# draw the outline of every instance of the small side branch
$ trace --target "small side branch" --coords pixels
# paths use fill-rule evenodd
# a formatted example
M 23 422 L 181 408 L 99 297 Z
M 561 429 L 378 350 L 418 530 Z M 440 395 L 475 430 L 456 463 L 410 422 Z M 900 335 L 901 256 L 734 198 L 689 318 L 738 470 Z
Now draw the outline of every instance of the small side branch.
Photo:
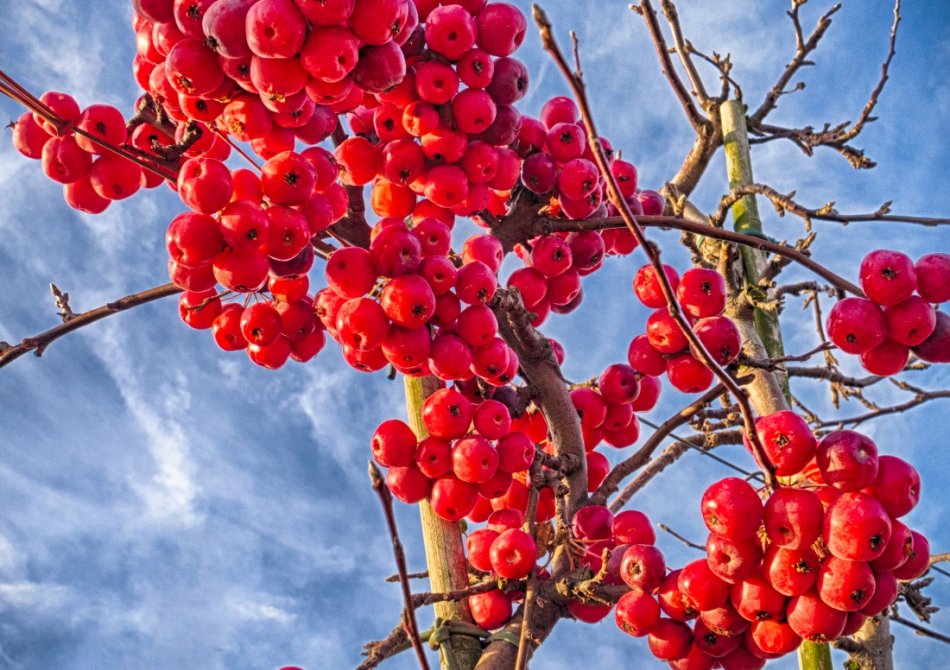
M 860 222 L 887 222 L 906 223 L 932 227 L 950 224 L 950 218 L 923 217 L 899 214 L 891 214 L 890 201 L 884 203 L 874 213 L 842 214 L 835 209 L 833 200 L 818 208 L 808 208 L 794 200 L 795 192 L 784 194 L 765 184 L 752 184 L 736 188 L 722 198 L 717 209 L 708 219 L 716 227 L 722 226 L 732 206 L 744 197 L 752 195 L 761 195 L 770 201 L 778 214 L 783 217 L 785 213 L 791 213 L 801 218 L 809 228 L 812 220 L 835 222 L 845 225 Z
M 698 132 L 710 122 L 697 109 L 689 92 L 678 74 L 670 57 L 670 51 L 658 20 L 656 11 L 649 0 L 642 0 L 636 8 L 638 12 L 643 18 L 660 63 L 661 68 L 681 105 L 692 127 Z
M 403 625 L 416 653 L 421 670 L 429 670 L 429 665 L 420 638 L 414 610 L 413 601 L 404 552 L 397 528 L 393 509 L 391 493 L 381 473 L 376 465 L 370 460 L 368 468 L 373 488 L 381 503 L 389 532 L 404 600 Z
M 31 337 L 24 338 L 19 344 L 11 345 L 5 342 L 0 342 L 0 367 L 3 367 L 27 353 L 31 352 L 40 357 L 52 342 L 63 336 L 104 318 L 155 300 L 180 293 L 182 289 L 171 283 L 160 286 L 126 296 L 89 311 L 72 315 L 67 321 L 55 327 Z
M 819 19 L 814 30 L 806 39 L 803 34 L 799 16 L 800 7 L 806 2 L 800 0 L 792 0 L 792 9 L 787 13 L 792 22 L 795 35 L 796 47 L 795 54 L 766 95 L 764 100 L 749 118 L 750 125 L 759 125 L 765 118 L 777 105 L 779 98 L 784 94 L 790 82 L 802 67 L 815 64 L 807 58 L 817 47 L 832 22 L 832 16 L 842 8 L 841 3 L 836 4 L 824 14 Z

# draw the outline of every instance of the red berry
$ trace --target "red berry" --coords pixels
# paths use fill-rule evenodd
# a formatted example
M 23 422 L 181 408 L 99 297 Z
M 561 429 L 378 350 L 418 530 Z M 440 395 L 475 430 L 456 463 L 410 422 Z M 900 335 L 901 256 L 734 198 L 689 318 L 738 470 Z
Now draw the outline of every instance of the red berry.
M 826 330 L 831 341 L 843 351 L 853 354 L 860 354 L 876 347 L 884 340 L 887 330 L 886 320 L 883 313 L 875 303 L 866 299 L 848 296 L 834 305 L 826 320 Z
M 492 543 L 490 551 L 490 558 L 493 570 L 500 576 L 509 579 L 521 579 L 527 576 L 535 564 L 537 548 L 535 542 L 529 534 L 520 529 L 512 528 L 502 532 Z
M 913 261 L 907 255 L 900 252 L 885 250 L 877 250 L 866 255 L 861 263 L 859 273 L 862 288 L 869 299 L 880 305 L 894 305 L 908 298 L 917 288 L 917 280 Z
M 634 292 L 642 303 L 646 306 L 654 309 L 666 306 L 667 302 L 655 269 L 652 265 L 643 265 L 636 274 L 633 283 Z M 678 289 L 680 279 L 679 274 L 672 266 L 664 265 L 664 270 L 667 280 L 674 292 Z
M 944 253 L 933 253 L 921 257 L 914 266 L 918 284 L 917 290 L 919 295 L 930 303 L 941 303 L 950 300 L 950 254 Z
M 388 467 L 404 467 L 413 464 L 415 460 L 417 441 L 415 434 L 405 422 L 397 419 L 389 419 L 378 426 L 371 439 L 371 449 L 375 460 L 381 465 Z
M 649 594 L 638 591 L 631 591 L 622 595 L 616 604 L 615 617 L 617 626 L 626 633 L 635 637 L 642 637 L 649 634 L 660 618 L 660 609 L 657 600 Z
M 816 454 L 816 461 L 825 483 L 842 491 L 856 491 L 871 485 L 877 476 L 878 470 L 878 449 L 871 439 L 852 430 L 838 430 L 824 436 L 818 444 Z
M 708 529 L 713 532 L 734 540 L 742 540 L 754 537 L 762 521 L 762 504 L 756 492 L 747 481 L 733 477 L 721 480 L 710 486 L 703 495 L 701 506 L 704 520 Z
M 823 507 L 818 497 L 809 490 L 786 487 L 779 487 L 769 498 L 764 507 L 764 520 L 766 532 L 770 541 L 777 546 L 799 550 L 809 547 L 820 535 L 823 521 Z

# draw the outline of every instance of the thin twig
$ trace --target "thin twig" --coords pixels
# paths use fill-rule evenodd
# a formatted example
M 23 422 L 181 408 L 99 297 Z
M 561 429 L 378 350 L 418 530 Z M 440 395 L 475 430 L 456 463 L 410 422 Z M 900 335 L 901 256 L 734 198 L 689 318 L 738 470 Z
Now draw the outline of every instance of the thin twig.
M 950 636 L 944 634 L 933 630 L 902 617 L 896 612 L 896 608 L 892 608 L 890 616 L 890 620 L 905 626 L 914 630 L 918 636 L 928 637 L 938 641 L 950 644 Z
M 669 82 L 687 117 L 694 129 L 698 131 L 710 122 L 697 109 L 689 92 L 677 73 L 673 64 L 666 41 L 659 23 L 656 12 L 650 0 L 641 0 L 638 9 L 646 24 L 650 37 L 658 56 L 663 73 Z M 537 23 L 537 11 L 535 15 Z
M 637 218 L 641 226 L 647 228 L 667 228 L 690 232 L 716 239 L 733 242 L 791 259 L 826 280 L 837 288 L 860 297 L 864 295 L 859 287 L 792 247 L 755 236 L 743 234 L 723 228 L 717 228 L 707 224 L 675 217 L 663 216 L 651 216 Z M 623 219 L 619 216 L 575 221 L 563 219 L 540 219 L 531 229 L 536 235 L 545 232 L 569 232 L 606 229 L 623 227 Z
M 813 32 L 805 39 L 803 35 L 798 15 L 802 2 L 793 0 L 791 10 L 787 13 L 793 23 L 796 41 L 796 49 L 795 54 L 766 95 L 763 101 L 749 119 L 750 125 L 758 125 L 777 105 L 778 100 L 786 89 L 790 81 L 803 66 L 814 65 L 807 59 L 809 55 L 817 46 L 832 22 L 832 16 L 842 8 L 839 2 L 821 16 Z
M 657 525 L 659 529 L 669 534 L 688 547 L 696 549 L 701 551 L 705 551 L 705 547 L 689 540 L 662 523 L 658 523 Z
M 429 665 L 420 638 L 413 605 L 413 601 L 406 563 L 405 555 L 399 535 L 393 510 L 392 495 L 379 469 L 373 462 L 369 461 L 368 468 L 372 486 L 381 503 L 389 532 L 401 585 L 404 603 L 402 618 L 408 636 L 415 650 L 421 670 L 429 670 Z
M 0 367 L 7 365 L 28 352 L 34 352 L 36 356 L 41 356 L 50 343 L 62 336 L 109 316 L 158 299 L 181 293 L 182 289 L 171 283 L 126 296 L 89 311 L 73 315 L 69 320 L 55 327 L 31 337 L 24 338 L 19 344 L 11 345 L 5 342 L 0 342 Z

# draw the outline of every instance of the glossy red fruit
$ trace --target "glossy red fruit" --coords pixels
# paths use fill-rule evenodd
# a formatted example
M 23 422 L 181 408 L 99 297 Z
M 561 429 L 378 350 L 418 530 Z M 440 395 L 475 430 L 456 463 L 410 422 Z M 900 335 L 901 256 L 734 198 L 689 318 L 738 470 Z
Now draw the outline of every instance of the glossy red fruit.
M 857 491 L 870 485 L 878 475 L 878 449 L 871 439 L 855 431 L 849 430 L 838 430 L 825 435 L 818 443 L 816 454 L 816 461 L 824 482 L 842 491 Z
M 534 566 L 536 558 L 537 549 L 534 541 L 530 535 L 521 529 L 512 528 L 502 532 L 492 543 L 490 551 L 490 558 L 493 569 L 499 576 L 510 579 L 520 579 L 526 577 Z
M 936 314 L 936 325 L 933 333 L 921 344 L 913 348 L 914 353 L 922 360 L 931 363 L 950 363 L 950 314 L 938 310 Z
M 520 431 L 514 431 L 499 439 L 497 445 L 499 456 L 499 468 L 510 473 L 520 472 L 526 470 L 534 460 L 536 451 L 535 445 L 527 435 Z
M 371 449 L 374 459 L 381 465 L 388 467 L 396 466 L 403 467 L 413 464 L 416 455 L 417 441 L 415 434 L 405 422 L 397 419 L 389 419 L 378 426 L 371 439 Z
M 767 500 L 764 509 L 765 530 L 770 541 L 777 546 L 795 550 L 801 550 L 811 545 L 821 535 L 824 510 L 820 499 L 812 492 L 806 489 L 779 487 Z
M 334 292 L 343 297 L 350 298 L 358 298 L 368 293 L 374 287 L 377 277 L 376 271 L 369 252 L 361 247 L 343 247 L 333 252 L 327 262 L 325 273 L 328 285 Z
M 709 568 L 717 577 L 725 582 L 733 584 L 755 574 L 760 570 L 762 561 L 762 548 L 761 543 L 757 538 L 746 540 L 734 541 L 712 532 L 707 539 L 706 546 L 706 560 Z
M 739 615 L 730 602 L 728 602 L 721 607 L 702 612 L 700 616 L 703 623 L 708 629 L 720 636 L 737 636 L 744 632 L 749 626 L 749 621 Z
M 872 569 L 877 573 L 891 571 L 903 565 L 914 551 L 913 536 L 909 528 L 897 519 L 891 519 L 891 535 L 883 553 L 871 562 Z
M 737 327 L 730 318 L 723 316 L 713 316 L 702 318 L 694 325 L 693 330 L 708 352 L 716 362 L 723 366 L 727 365 L 736 359 L 741 351 L 741 337 Z M 691 346 L 691 351 L 694 357 L 699 358 L 696 348 Z
M 457 439 L 466 434 L 470 426 L 474 412 L 472 404 L 467 398 L 454 388 L 446 388 L 438 390 L 427 398 L 423 405 L 423 420 L 427 430 L 434 436 L 445 439 Z
M 874 595 L 861 611 L 861 613 L 871 616 L 877 616 L 883 612 L 897 600 L 899 588 L 897 579 L 893 573 L 889 572 L 882 573 L 874 573 L 875 583 Z
M 280 315 L 271 302 L 255 302 L 245 309 L 241 318 L 241 330 L 244 337 L 249 343 L 262 347 L 273 343 L 281 334 L 281 322 Z
M 742 617 L 751 622 L 757 622 L 767 620 L 780 620 L 786 604 L 786 597 L 774 589 L 762 575 L 755 575 L 739 582 L 732 586 L 730 597 L 731 603 Z
M 733 477 L 721 480 L 711 485 L 704 493 L 701 505 L 704 522 L 710 531 L 733 540 L 744 540 L 753 538 L 762 522 L 763 513 L 761 500 L 751 485 L 743 479 Z
M 865 561 L 852 561 L 831 556 L 824 561 L 819 571 L 817 591 L 822 601 L 840 611 L 849 612 L 862 610 L 873 597 L 876 582 L 872 570 Z
M 774 466 L 776 475 L 781 476 L 789 476 L 800 472 L 814 456 L 817 442 L 807 423 L 795 413 L 789 410 L 782 410 L 756 419 L 756 431 L 767 456 Z
M 688 626 L 681 622 L 666 618 L 660 618 L 653 626 L 648 635 L 648 642 L 651 653 L 660 660 L 671 661 L 685 657 L 691 649 L 693 640 L 692 632 Z
M 222 302 L 214 288 L 199 292 L 186 291 L 179 297 L 179 314 L 182 320 L 191 327 L 197 329 L 204 329 L 211 328 L 216 318 L 222 311 Z
M 493 477 L 498 465 L 498 453 L 490 441 L 480 435 L 470 435 L 460 439 L 455 443 L 452 454 L 453 460 L 453 472 L 460 480 L 471 483 L 480 484 L 486 482 Z
M 695 622 L 693 631 L 694 643 L 694 649 L 698 649 L 709 659 L 720 658 L 729 654 L 742 644 L 742 638 L 738 636 L 732 636 L 722 635 L 712 630 L 700 619 Z
M 656 271 L 652 265 L 645 265 L 639 269 L 634 278 L 633 283 L 634 292 L 640 301 L 646 306 L 654 309 L 663 307 L 668 303 L 662 290 L 661 283 L 658 279 Z M 663 265 L 664 271 L 667 280 L 675 293 L 680 281 L 679 273 L 672 267 L 668 265 Z
M 699 393 L 709 388 L 714 380 L 714 373 L 702 363 L 689 353 L 682 353 L 672 357 L 667 361 L 666 372 L 671 385 L 683 393 Z
M 862 298 L 849 297 L 837 302 L 833 307 L 826 320 L 826 328 L 830 340 L 844 352 L 852 354 L 860 354 L 870 350 L 883 342 L 887 331 L 887 324 L 883 312 L 873 301 Z
M 664 373 L 666 369 L 666 361 L 661 353 L 652 346 L 646 334 L 642 334 L 635 337 L 630 343 L 628 350 L 628 362 L 633 369 L 645 375 L 655 377 Z
M 233 303 L 224 306 L 212 324 L 212 335 L 215 342 L 223 351 L 236 351 L 246 348 L 248 344 L 241 331 L 240 321 L 243 310 L 241 305 Z
M 705 558 L 701 558 L 686 564 L 681 570 L 677 583 L 679 591 L 685 595 L 693 608 L 700 611 L 720 607 L 729 600 L 730 590 L 730 585 L 718 577 L 710 568 Z
M 192 209 L 205 214 L 212 214 L 217 212 L 230 202 L 233 192 L 233 181 L 230 171 L 221 160 L 199 157 L 190 159 L 183 164 L 180 170 L 178 180 L 178 193 L 184 203 Z
M 646 322 L 646 334 L 649 344 L 658 352 L 662 354 L 676 354 L 686 349 L 689 343 L 679 323 L 664 309 L 658 309 L 651 313 Z
M 615 620 L 618 627 L 627 634 L 636 637 L 642 637 L 649 634 L 660 618 L 660 608 L 656 598 L 644 592 L 635 590 L 623 594 L 617 602 L 615 613 Z
M 929 542 L 924 535 L 916 531 L 911 531 L 912 539 L 912 550 L 904 563 L 892 571 L 895 577 L 901 580 L 910 580 L 915 579 L 923 575 L 930 568 L 930 547 Z
M 878 473 L 874 482 L 863 491 L 879 501 L 891 518 L 898 518 L 908 513 L 916 506 L 919 499 L 921 482 L 919 473 L 912 465 L 897 457 L 889 455 L 881 455 L 878 460 Z
M 650 544 L 635 544 L 627 547 L 622 556 L 620 570 L 620 575 L 623 581 L 633 589 L 647 593 L 653 593 L 664 583 L 666 568 L 664 557 L 660 550 Z M 671 585 L 675 590 L 675 582 Z
M 638 510 L 625 510 L 614 516 L 611 528 L 611 533 L 615 540 L 622 544 L 654 544 L 656 539 L 655 532 L 647 515 Z
M 911 348 L 886 337 L 882 343 L 860 355 L 862 367 L 870 373 L 881 376 L 890 376 L 898 373 L 906 367 Z
M 509 595 L 496 589 L 485 593 L 469 596 L 468 602 L 473 618 L 477 625 L 487 630 L 499 628 L 511 618 L 512 610 L 512 603 Z
M 887 250 L 876 250 L 866 255 L 860 265 L 859 274 L 862 288 L 869 299 L 880 305 L 894 305 L 908 298 L 917 288 L 916 273 L 913 262 L 907 255 L 900 252 Z
M 802 640 L 791 628 L 788 624 L 774 620 L 766 620 L 753 623 L 745 634 L 747 648 L 751 650 L 753 654 L 773 658 L 790 653 L 799 647 Z
M 435 479 L 447 474 L 452 470 L 452 443 L 448 440 L 441 439 L 433 436 L 429 436 L 420 441 L 415 452 L 415 463 L 419 470 L 428 477 Z
M 430 498 L 430 502 L 435 513 L 444 519 L 451 521 L 459 521 L 472 511 L 478 499 L 478 490 L 476 486 L 459 480 L 451 474 L 438 479 L 433 483 Z
M 763 573 L 771 586 L 782 595 L 791 596 L 801 595 L 810 591 L 816 583 L 821 562 L 816 552 L 810 547 L 806 547 L 800 551 L 772 545 L 767 549 L 762 567 Z
M 686 313 L 693 317 L 698 319 L 720 315 L 725 308 L 726 294 L 725 279 L 715 270 L 703 268 L 690 268 L 682 276 L 676 289 L 677 298 Z
M 376 301 L 370 298 L 354 298 L 344 303 L 338 311 L 336 325 L 342 343 L 360 351 L 366 351 L 378 348 L 387 334 L 390 324 L 388 319 L 382 309 Z
M 882 554 L 890 537 L 891 526 L 888 514 L 875 497 L 859 492 L 849 492 L 841 495 L 829 506 L 825 514 L 823 534 L 825 543 L 832 555 L 846 559 L 860 561 L 871 561 Z
M 415 504 L 426 498 L 430 492 L 432 481 L 418 470 L 415 466 L 410 465 L 406 467 L 389 467 L 386 476 L 386 483 L 395 498 L 407 504 Z
M 932 253 L 921 257 L 915 264 L 915 271 L 918 285 L 917 290 L 918 294 L 929 303 L 941 303 L 950 300 L 950 254 L 944 253 Z
M 936 327 L 936 313 L 932 306 L 923 298 L 913 295 L 898 303 L 884 309 L 888 337 L 894 341 L 907 346 L 916 346 L 922 343 L 933 333 Z

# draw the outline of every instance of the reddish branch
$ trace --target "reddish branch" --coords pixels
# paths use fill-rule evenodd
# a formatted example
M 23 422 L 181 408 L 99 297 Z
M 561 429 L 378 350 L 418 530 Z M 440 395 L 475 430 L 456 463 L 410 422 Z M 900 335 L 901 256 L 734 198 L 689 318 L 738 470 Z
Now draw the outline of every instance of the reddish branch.
M 155 300 L 180 293 L 183 290 L 171 283 L 126 296 L 89 311 L 73 315 L 62 324 L 34 336 L 23 339 L 19 344 L 11 345 L 5 342 L 0 342 L 0 368 L 23 355 L 32 351 L 39 357 L 43 354 L 48 345 L 60 337 L 106 317 Z
M 369 473 L 373 488 L 379 499 L 383 510 L 391 540 L 404 602 L 404 609 L 402 615 L 403 625 L 415 651 L 419 665 L 424 670 L 429 670 L 429 665 L 419 635 L 404 550 L 399 536 L 392 505 L 392 495 L 377 466 L 370 460 L 369 465 Z
M 160 159 L 143 158 L 124 147 L 115 145 L 100 136 L 86 131 L 60 118 L 46 105 L 6 73 L 0 70 L 0 92 L 23 105 L 28 109 L 56 127 L 58 134 L 73 132 L 84 137 L 96 145 L 124 158 L 147 170 L 173 182 L 177 181 L 177 169 L 164 165 Z
M 794 248 L 765 239 L 686 219 L 666 216 L 643 216 L 636 219 L 643 227 L 670 228 L 725 241 L 733 242 L 788 258 L 810 270 L 841 290 L 860 296 L 864 295 L 860 288 Z M 557 219 L 539 219 L 529 232 L 539 234 L 547 232 L 567 232 L 604 229 L 622 227 L 624 223 L 623 217 L 607 217 L 598 219 L 590 219 L 578 221 Z
M 747 396 L 739 386 L 709 353 L 704 345 L 692 329 L 691 325 L 679 306 L 675 293 L 665 273 L 658 248 L 648 243 L 645 234 L 637 222 L 620 190 L 615 177 L 611 171 L 601 143 L 586 95 L 586 87 L 579 72 L 572 72 L 553 36 L 551 24 L 541 9 L 535 4 L 533 10 L 534 19 L 540 29 L 543 47 L 551 54 L 572 89 L 586 127 L 589 145 L 592 149 L 594 158 L 606 183 L 607 191 L 614 206 L 620 213 L 627 227 L 647 254 L 658 279 L 671 316 L 678 324 L 698 358 L 736 398 L 741 408 L 747 432 L 754 453 L 764 469 L 767 485 L 772 489 L 775 485 L 774 470 L 755 431 L 753 410 Z

